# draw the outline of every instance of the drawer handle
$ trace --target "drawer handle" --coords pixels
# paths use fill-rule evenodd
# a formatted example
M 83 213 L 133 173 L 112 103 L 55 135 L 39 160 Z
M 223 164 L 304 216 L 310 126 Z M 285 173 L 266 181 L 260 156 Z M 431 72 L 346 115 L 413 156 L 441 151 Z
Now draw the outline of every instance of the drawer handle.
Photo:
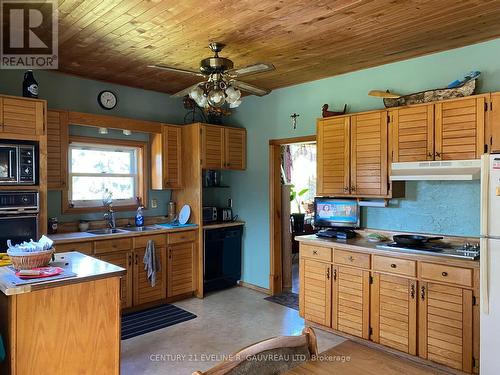
M 448 276 L 448 274 L 445 270 L 444 272 L 443 270 L 442 275 L 444 277 Z
M 334 268 L 333 273 L 333 280 L 335 281 L 337 278 L 337 270 L 338 269 Z
M 397 266 L 397 265 L 393 263 L 393 264 L 390 265 L 391 268 L 396 268 Z
M 317 250 L 313 250 L 313 255 L 318 255 L 318 251 Z
M 411 299 L 414 299 L 415 297 L 415 284 L 412 283 L 410 287 L 410 293 Z
M 330 280 L 330 267 L 327 268 L 327 273 L 326 274 L 327 280 Z
M 422 286 L 421 289 L 421 298 L 423 302 L 425 299 L 425 286 Z
M 353 256 L 349 256 L 348 259 L 351 263 L 352 262 L 354 261 L 354 257 Z

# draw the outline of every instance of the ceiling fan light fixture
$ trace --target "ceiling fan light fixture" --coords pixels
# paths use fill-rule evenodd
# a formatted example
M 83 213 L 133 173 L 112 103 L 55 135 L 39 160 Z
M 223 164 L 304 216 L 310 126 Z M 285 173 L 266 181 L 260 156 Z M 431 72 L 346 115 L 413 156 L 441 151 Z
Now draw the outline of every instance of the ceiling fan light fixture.
M 197 101 L 201 99 L 201 98 L 204 94 L 203 89 L 198 86 L 197 86 L 191 90 L 189 94 L 189 97 L 194 100 Z
M 229 86 L 226 90 L 227 100 L 229 103 L 234 102 L 240 99 L 241 95 L 241 91 L 237 89 L 236 90 L 233 86 Z
M 214 107 L 221 107 L 225 102 L 225 98 L 224 91 L 218 88 L 214 88 L 216 89 L 213 89 L 209 92 L 207 97 L 208 101 L 209 104 Z
M 242 101 L 238 99 L 239 100 L 237 100 L 229 105 L 230 108 L 235 108 L 239 107 L 239 106 L 242 102 Z
M 207 106 L 207 97 L 205 95 L 201 95 L 196 101 L 195 99 L 196 104 L 201 108 L 203 108 Z

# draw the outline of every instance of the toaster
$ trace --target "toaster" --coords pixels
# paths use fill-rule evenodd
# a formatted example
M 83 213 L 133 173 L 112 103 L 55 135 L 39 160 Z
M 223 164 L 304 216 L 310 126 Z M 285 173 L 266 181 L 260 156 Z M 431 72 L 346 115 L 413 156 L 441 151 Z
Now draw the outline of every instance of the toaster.
M 209 207 L 203 207 L 203 222 L 206 223 L 217 222 L 218 220 L 218 212 L 217 207 L 213 207 L 211 206 Z

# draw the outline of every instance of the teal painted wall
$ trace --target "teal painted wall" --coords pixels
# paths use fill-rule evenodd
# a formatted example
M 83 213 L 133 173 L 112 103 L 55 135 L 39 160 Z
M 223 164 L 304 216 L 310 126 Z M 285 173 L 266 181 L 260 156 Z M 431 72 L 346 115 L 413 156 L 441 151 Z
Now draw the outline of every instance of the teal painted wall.
M 86 79 L 54 72 L 44 71 L 34 71 L 35 76 L 39 84 L 39 97 L 47 100 L 49 108 L 108 115 L 179 124 L 183 123 L 183 119 L 185 112 L 181 100 L 166 94 L 98 81 Z M 48 213 L 49 217 L 57 216 L 61 222 L 75 221 L 81 219 L 102 219 L 102 213 L 67 215 L 61 215 L 61 193 L 57 191 L 49 191 L 48 198 Z M 13 70 L 0 70 L 0 94 L 22 96 L 23 71 Z M 77 135 L 117 139 L 128 139 L 149 142 L 149 135 L 145 133 L 134 132 L 131 136 L 124 136 L 121 131 L 109 129 L 109 135 L 99 135 L 96 128 L 71 125 L 70 134 Z M 158 202 L 158 208 L 145 210 L 144 214 L 148 216 L 167 215 L 167 204 L 170 199 L 170 191 L 157 191 L 149 190 L 149 201 L 155 198 Z M 110 111 L 103 110 L 97 103 L 97 94 L 104 89 L 110 90 L 116 93 L 118 97 L 117 107 Z M 132 217 L 134 212 L 119 212 L 116 217 Z
M 322 104 L 328 103 L 333 111 L 347 103 L 351 112 L 383 108 L 382 100 L 368 96 L 367 92 L 372 89 L 388 89 L 403 94 L 443 86 L 474 69 L 482 71 L 478 92 L 500 91 L 500 38 L 488 42 L 329 78 L 277 90 L 265 97 L 245 97 L 242 104 L 226 122 L 247 128 L 248 134 L 248 170 L 243 173 L 233 173 L 229 175 L 235 212 L 247 222 L 244 237 L 243 280 L 263 287 L 269 287 L 269 216 L 268 179 L 268 140 L 314 134 L 316 117 L 320 117 Z M 363 222 L 366 226 L 374 228 L 463 235 L 479 235 L 479 182 L 470 182 L 417 182 L 407 183 L 407 199 L 392 200 L 389 208 L 369 208 L 363 210 Z M 297 130 L 291 130 L 290 115 L 295 112 L 300 114 Z

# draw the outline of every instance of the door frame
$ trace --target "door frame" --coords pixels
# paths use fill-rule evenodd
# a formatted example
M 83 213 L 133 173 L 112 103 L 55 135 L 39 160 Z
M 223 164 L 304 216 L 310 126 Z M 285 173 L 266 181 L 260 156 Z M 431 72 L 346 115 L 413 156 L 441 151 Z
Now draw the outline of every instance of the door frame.
M 281 219 L 281 146 L 291 144 L 312 142 L 316 142 L 316 135 L 309 135 L 299 137 L 269 140 L 269 201 L 270 235 L 270 265 L 269 288 L 272 295 L 278 294 L 282 292 L 282 284 L 283 280 L 282 269 L 282 257 L 281 234 L 282 230 Z

